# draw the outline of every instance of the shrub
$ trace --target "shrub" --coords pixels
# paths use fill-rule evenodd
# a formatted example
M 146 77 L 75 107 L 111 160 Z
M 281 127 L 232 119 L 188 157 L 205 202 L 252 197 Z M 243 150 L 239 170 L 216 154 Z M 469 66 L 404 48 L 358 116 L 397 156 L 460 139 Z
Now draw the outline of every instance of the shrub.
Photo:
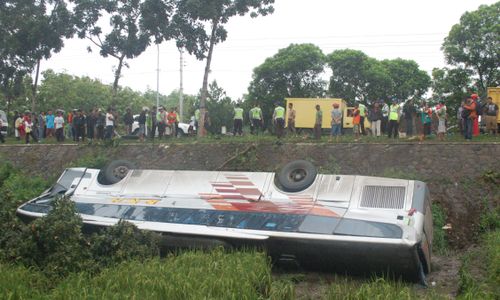
M 98 233 L 92 235 L 90 241 L 91 247 L 90 247 L 92 255 L 99 266 L 108 266 L 131 259 L 142 260 L 154 257 L 159 255 L 159 236 L 154 233 L 140 230 L 134 225 L 121 219 L 115 226 L 109 227 Z
M 74 203 L 64 198 L 61 198 L 54 201 L 53 208 L 44 218 L 37 219 L 30 225 L 32 230 L 32 237 L 36 244 L 36 252 L 33 254 L 38 265 L 42 269 L 49 275 L 55 277 L 62 277 L 67 275 L 72 272 L 78 272 L 84 270 L 91 270 L 95 268 L 95 264 L 91 261 L 91 254 L 88 243 L 82 232 L 82 220 L 75 212 Z

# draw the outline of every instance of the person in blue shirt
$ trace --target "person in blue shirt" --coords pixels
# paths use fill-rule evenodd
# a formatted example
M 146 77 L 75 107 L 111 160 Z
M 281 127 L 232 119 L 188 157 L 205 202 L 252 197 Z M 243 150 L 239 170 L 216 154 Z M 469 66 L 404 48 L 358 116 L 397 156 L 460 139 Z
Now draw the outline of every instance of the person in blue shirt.
M 46 138 L 53 137 L 54 137 L 54 121 L 55 117 L 52 112 L 53 111 L 49 110 L 46 117 L 46 128 L 47 126 Z

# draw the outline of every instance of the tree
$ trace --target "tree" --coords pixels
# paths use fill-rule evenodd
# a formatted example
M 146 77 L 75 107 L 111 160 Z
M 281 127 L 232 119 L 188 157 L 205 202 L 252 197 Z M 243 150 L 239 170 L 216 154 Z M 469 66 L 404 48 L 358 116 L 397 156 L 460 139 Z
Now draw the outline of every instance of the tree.
M 345 99 L 349 101 L 358 100 L 365 102 L 385 98 L 389 95 L 386 93 L 392 89 L 392 80 L 384 66 L 377 60 L 368 56 L 361 51 L 348 49 L 343 50 L 337 50 L 327 56 L 327 62 L 333 73 L 330 79 L 329 91 L 332 96 Z
M 484 97 L 487 92 L 487 87 L 500 85 L 500 27 L 499 23 L 500 13 L 500 2 L 490 5 L 481 5 L 478 10 L 471 12 L 466 12 L 460 19 L 460 23 L 454 25 L 446 38 L 442 46 L 447 61 L 450 65 L 471 71 L 477 81 L 477 84 L 480 96 Z
M 405 100 L 413 98 L 421 98 L 427 91 L 431 84 L 430 76 L 424 71 L 419 69 L 418 65 L 415 61 L 398 58 L 399 59 L 387 60 L 383 60 L 382 63 L 387 73 L 391 79 L 392 83 L 391 93 L 386 95 L 400 100 Z
M 232 128 L 233 122 L 234 104 L 231 98 L 227 96 L 225 90 L 221 87 L 219 87 L 215 79 L 209 86 L 207 101 L 207 109 L 210 113 L 209 116 L 211 123 L 206 127 L 209 133 L 215 134 L 219 133 L 223 125 L 229 130 Z
M 326 83 L 320 78 L 324 71 L 325 56 L 319 47 L 311 44 L 292 44 L 286 48 L 281 49 L 272 57 L 266 59 L 264 63 L 254 69 L 252 82 L 250 83 L 248 96 L 246 97 L 247 101 L 260 104 L 266 119 L 271 118 L 273 103 L 277 101 L 282 102 L 285 97 L 297 97 L 301 98 L 314 97 L 320 97 L 324 95 Z M 246 107 L 253 106 L 251 104 Z
M 432 90 L 433 92 L 432 99 L 435 103 L 440 100 L 444 100 L 450 116 L 456 116 L 456 112 L 461 103 L 467 95 L 470 95 L 473 88 L 471 77 L 471 71 L 464 69 L 434 68 L 432 72 Z
M 118 85 L 122 72 L 123 66 L 128 66 L 125 59 L 132 59 L 143 53 L 149 44 L 152 33 L 143 26 L 143 9 L 151 9 L 151 2 L 156 2 L 156 0 L 133 0 L 129 1 L 109 0 L 72 0 L 75 4 L 75 21 L 78 32 L 78 37 L 88 39 L 92 44 L 100 49 L 100 54 L 104 57 L 113 57 L 118 61 L 114 71 L 113 94 L 113 104 L 116 104 L 116 94 L 118 90 Z M 105 34 L 99 22 L 104 15 L 109 18 L 110 26 L 110 30 Z M 91 46 L 87 49 L 91 52 Z
M 9 110 L 11 102 L 21 89 L 24 76 L 32 72 L 35 66 L 38 65 L 34 83 L 32 85 L 32 110 L 35 110 L 35 103 L 40 60 L 49 58 L 53 52 L 58 52 L 63 46 L 63 39 L 71 37 L 74 33 L 71 18 L 71 14 L 64 0 L 29 1 L 25 0 L 5 0 L 0 3 L 0 86 Z
M 256 17 L 259 15 L 266 15 L 272 13 L 274 10 L 273 6 L 274 0 L 179 0 L 177 6 L 180 15 L 188 16 L 190 20 L 196 20 L 207 23 L 209 28 L 210 33 L 205 35 L 208 37 L 208 52 L 206 56 L 206 64 L 200 98 L 200 110 L 202 116 L 205 114 L 206 106 L 206 101 L 208 94 L 208 77 L 210 70 L 211 62 L 215 44 L 225 41 L 227 37 L 227 32 L 224 26 L 230 18 L 237 15 L 242 16 L 250 13 L 251 17 Z M 204 119 L 203 116 L 199 123 L 200 130 L 198 131 L 201 136 L 204 132 Z

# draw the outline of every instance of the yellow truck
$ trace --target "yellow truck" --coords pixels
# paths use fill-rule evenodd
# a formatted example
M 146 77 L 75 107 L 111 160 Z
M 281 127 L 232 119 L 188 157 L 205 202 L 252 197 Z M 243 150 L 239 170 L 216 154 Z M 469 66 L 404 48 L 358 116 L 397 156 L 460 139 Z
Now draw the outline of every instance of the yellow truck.
M 493 103 L 497 104 L 500 108 L 500 87 L 489 87 L 487 91 L 488 95 L 488 97 L 491 97 L 493 101 Z M 497 119 L 497 123 L 500 128 L 500 114 L 499 114 Z
M 295 127 L 298 129 L 310 129 L 314 128 L 316 108 L 314 107 L 318 104 L 323 112 L 323 118 L 322 129 L 331 128 L 331 120 L 330 113 L 333 108 L 333 104 L 335 103 L 339 104 L 339 107 L 343 113 L 342 127 L 344 130 L 353 128 L 353 111 L 354 107 L 349 107 L 345 100 L 338 98 L 285 98 L 286 102 L 286 112 L 288 116 L 288 109 L 289 103 L 293 103 L 293 107 L 296 111 Z M 365 128 L 370 128 L 370 123 L 367 117 L 365 117 Z M 286 120 L 286 126 L 288 126 L 288 120 Z

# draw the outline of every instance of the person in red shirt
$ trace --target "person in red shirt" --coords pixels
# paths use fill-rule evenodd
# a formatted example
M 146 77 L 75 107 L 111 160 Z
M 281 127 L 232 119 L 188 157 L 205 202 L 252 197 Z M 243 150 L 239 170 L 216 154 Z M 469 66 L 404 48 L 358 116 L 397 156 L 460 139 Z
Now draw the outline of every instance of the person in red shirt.
M 478 117 L 476 113 L 476 116 L 474 120 L 473 121 L 473 133 L 472 131 L 473 136 L 479 136 L 480 132 L 479 125 L 479 115 Z M 476 106 L 476 110 L 477 110 L 477 106 L 480 105 L 478 101 L 478 95 L 476 94 L 472 94 L 471 97 Z
M 174 137 L 176 136 L 175 124 L 177 120 L 177 115 L 175 112 L 174 108 L 171 108 L 170 112 L 167 114 L 167 118 L 168 126 L 170 127 L 173 138 Z
M 353 132 L 355 136 L 355 140 L 356 142 L 359 138 L 360 134 L 360 127 L 361 117 L 360 113 L 359 106 L 357 103 L 353 111 Z
M 463 108 L 465 112 L 462 116 L 464 119 L 464 135 L 466 140 L 469 141 L 472 139 L 473 131 L 473 123 L 476 118 L 477 120 L 476 107 L 476 102 L 470 97 L 468 97 L 465 104 L 464 104 Z

